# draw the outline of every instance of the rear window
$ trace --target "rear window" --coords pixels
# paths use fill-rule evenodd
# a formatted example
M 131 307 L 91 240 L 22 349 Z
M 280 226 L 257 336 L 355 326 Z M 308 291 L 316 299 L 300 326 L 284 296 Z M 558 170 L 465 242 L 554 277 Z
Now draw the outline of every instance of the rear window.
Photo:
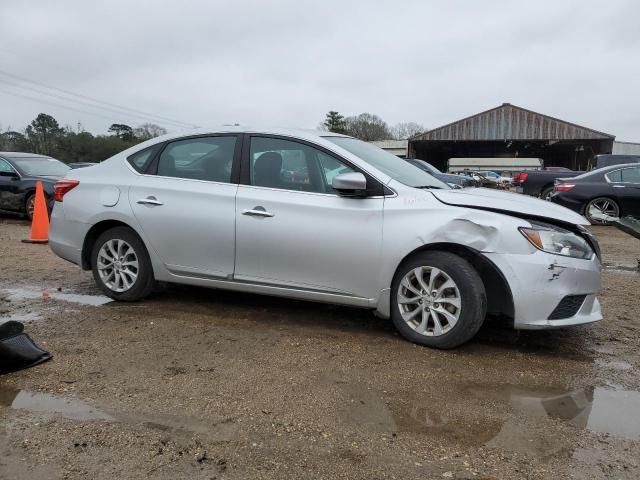
M 40 176 L 63 176 L 71 169 L 67 165 L 53 158 L 47 157 L 7 157 L 12 159 L 19 169 L 27 175 Z

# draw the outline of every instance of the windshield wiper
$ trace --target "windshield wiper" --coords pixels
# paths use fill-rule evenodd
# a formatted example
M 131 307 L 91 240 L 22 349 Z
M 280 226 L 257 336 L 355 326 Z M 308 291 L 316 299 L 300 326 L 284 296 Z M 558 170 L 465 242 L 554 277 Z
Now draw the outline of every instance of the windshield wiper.
M 441 189 L 441 187 L 437 186 L 426 185 L 424 186 L 417 186 L 413 188 L 424 189 Z

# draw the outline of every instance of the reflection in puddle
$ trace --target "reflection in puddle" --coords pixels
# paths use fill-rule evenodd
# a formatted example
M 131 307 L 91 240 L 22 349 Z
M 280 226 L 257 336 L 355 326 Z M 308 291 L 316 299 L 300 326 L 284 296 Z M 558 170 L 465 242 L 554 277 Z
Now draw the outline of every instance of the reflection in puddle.
M 542 421 L 530 421 L 540 417 L 562 421 L 593 432 L 606 433 L 630 439 L 640 439 L 640 392 L 635 391 L 588 387 L 571 391 L 545 390 L 508 386 L 492 388 L 474 386 L 464 393 L 464 398 L 469 402 L 469 396 L 491 401 L 493 405 L 506 402 L 515 415 L 505 419 L 501 410 L 494 407 L 483 415 L 470 413 L 467 405 L 461 404 L 464 412 L 459 415 L 452 414 L 453 402 L 448 402 L 445 409 L 432 401 L 412 404 L 401 397 L 385 403 L 371 391 L 352 402 L 349 408 L 349 421 L 367 429 L 377 431 L 421 433 L 446 436 L 456 440 L 515 450 L 521 450 L 545 455 L 558 450 L 560 442 L 553 441 L 553 429 L 548 429 Z
M 102 295 L 87 295 L 45 290 L 33 288 L 7 288 L 3 290 L 9 300 L 42 299 L 47 299 L 47 298 L 86 305 L 97 306 L 112 302 L 114 300 Z

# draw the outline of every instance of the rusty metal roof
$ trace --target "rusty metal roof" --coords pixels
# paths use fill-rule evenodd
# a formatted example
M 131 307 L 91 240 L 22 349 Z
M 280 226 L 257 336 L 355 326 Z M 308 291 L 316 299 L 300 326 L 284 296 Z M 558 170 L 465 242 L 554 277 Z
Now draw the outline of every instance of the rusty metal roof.
M 415 136 L 410 139 L 412 142 L 426 140 L 436 141 L 511 140 L 544 140 L 613 139 L 615 136 L 584 127 L 525 109 L 505 102 L 500 106 L 443 126 Z

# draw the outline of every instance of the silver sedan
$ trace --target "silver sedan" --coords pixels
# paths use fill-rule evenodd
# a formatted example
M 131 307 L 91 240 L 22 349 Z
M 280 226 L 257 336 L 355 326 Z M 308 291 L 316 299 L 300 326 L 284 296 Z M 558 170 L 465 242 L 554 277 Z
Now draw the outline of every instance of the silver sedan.
M 157 280 L 369 308 L 381 317 L 390 318 L 401 334 L 411 341 L 437 348 L 452 348 L 472 339 L 489 313 L 510 317 L 515 328 L 530 329 L 562 327 L 601 320 L 601 310 L 596 296 L 601 281 L 598 245 L 582 225 L 589 224 L 582 216 L 557 205 L 513 193 L 484 189 L 453 190 L 424 171 L 370 144 L 334 133 L 283 129 L 255 130 L 231 128 L 160 137 L 143 143 L 90 168 L 70 171 L 65 179 L 57 183 L 50 232 L 50 246 L 57 255 L 93 272 L 96 283 L 109 297 L 124 301 L 140 300 L 151 292 Z

